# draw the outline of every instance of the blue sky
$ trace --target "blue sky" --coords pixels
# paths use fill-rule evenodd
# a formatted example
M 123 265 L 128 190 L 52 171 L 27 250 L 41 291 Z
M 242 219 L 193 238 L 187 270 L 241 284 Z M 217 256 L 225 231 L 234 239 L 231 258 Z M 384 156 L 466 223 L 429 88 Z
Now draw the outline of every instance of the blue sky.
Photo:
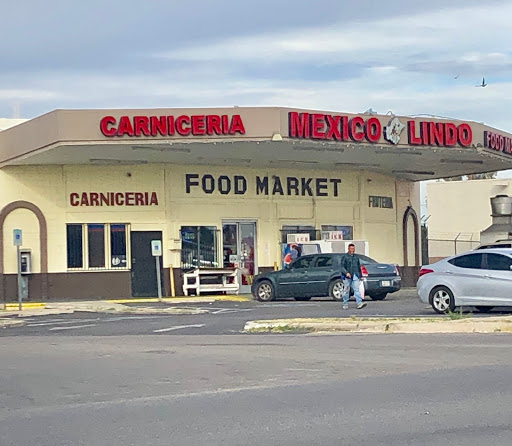
M 0 29 L 0 116 L 11 118 L 17 109 L 22 117 L 33 117 L 56 108 L 79 108 L 271 105 L 309 107 L 360 113 L 370 107 L 383 114 L 390 110 L 398 114 L 432 114 L 481 121 L 512 132 L 512 61 L 510 30 L 512 1 L 432 0 L 428 2 L 331 0 L 316 2 L 304 0 L 246 0 L 136 1 L 124 0 L 73 2 L 66 0 L 29 0 L 16 2 L 1 0 L 2 22 Z M 474 88 L 484 75 L 490 84 L 485 88 Z

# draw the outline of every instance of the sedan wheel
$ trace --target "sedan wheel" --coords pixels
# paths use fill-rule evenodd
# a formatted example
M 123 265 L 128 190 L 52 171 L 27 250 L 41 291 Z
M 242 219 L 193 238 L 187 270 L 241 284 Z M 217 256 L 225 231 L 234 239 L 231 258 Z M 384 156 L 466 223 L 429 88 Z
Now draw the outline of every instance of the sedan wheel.
M 432 306 L 435 311 L 440 314 L 444 314 L 450 311 L 454 311 L 455 307 L 454 297 L 452 291 L 445 287 L 437 287 L 432 292 Z
M 329 296 L 334 300 L 342 302 L 345 290 L 343 281 L 340 279 L 336 279 L 331 282 L 329 288 Z
M 272 301 L 274 298 L 274 291 L 273 287 L 271 283 L 267 281 L 262 281 L 257 287 L 256 292 L 256 296 L 257 300 L 265 302 L 268 301 Z

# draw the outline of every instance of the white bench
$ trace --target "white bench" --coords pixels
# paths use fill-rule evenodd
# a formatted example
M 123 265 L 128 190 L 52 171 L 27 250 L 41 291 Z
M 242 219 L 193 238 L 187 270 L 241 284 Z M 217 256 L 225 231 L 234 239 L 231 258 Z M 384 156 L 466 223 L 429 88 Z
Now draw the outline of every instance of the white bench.
M 240 287 L 238 281 L 238 272 L 236 268 L 198 268 L 188 273 L 184 273 L 183 278 L 184 279 L 183 290 L 185 296 L 189 296 L 191 289 L 197 297 L 203 292 L 230 292 L 238 294 Z M 214 276 L 221 277 L 221 283 L 210 283 L 201 279 L 203 279 L 216 277 Z

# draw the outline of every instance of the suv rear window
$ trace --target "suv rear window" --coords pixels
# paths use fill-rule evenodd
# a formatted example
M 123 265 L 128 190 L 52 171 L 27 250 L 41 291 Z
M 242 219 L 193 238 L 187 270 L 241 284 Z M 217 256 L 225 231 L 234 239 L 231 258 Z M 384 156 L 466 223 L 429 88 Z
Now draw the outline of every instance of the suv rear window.
M 483 254 L 469 254 L 467 255 L 463 255 L 459 257 L 451 259 L 448 262 L 456 267 L 474 269 L 482 269 Z

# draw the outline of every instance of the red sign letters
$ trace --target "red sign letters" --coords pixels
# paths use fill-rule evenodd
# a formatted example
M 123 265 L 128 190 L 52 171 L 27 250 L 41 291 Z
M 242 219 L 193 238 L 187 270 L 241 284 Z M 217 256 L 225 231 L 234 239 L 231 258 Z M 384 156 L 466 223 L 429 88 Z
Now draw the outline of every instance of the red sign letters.
M 231 117 L 227 115 L 181 115 L 177 117 L 173 116 L 121 116 L 118 121 L 114 116 L 103 117 L 100 122 L 100 129 L 103 135 L 109 137 L 121 137 L 125 136 L 133 137 L 148 136 L 152 137 L 161 136 L 172 136 L 177 135 L 181 136 L 224 135 L 228 135 L 245 134 L 244 124 L 240 115 L 232 115 Z
M 70 193 L 70 205 L 74 207 L 83 206 L 87 207 L 96 206 L 158 206 L 158 197 L 156 192 L 108 192 L 106 193 L 86 192 L 80 193 Z
M 357 116 L 353 117 L 325 114 L 289 112 L 289 138 L 341 141 L 364 142 L 371 144 L 389 142 L 389 138 L 384 138 L 385 127 L 377 117 L 367 117 Z M 409 120 L 406 125 L 408 137 L 404 141 L 408 141 L 409 145 L 424 146 L 434 146 L 452 147 L 458 145 L 468 148 L 471 144 L 473 137 L 471 126 L 465 122 L 458 125 L 451 123 Z

